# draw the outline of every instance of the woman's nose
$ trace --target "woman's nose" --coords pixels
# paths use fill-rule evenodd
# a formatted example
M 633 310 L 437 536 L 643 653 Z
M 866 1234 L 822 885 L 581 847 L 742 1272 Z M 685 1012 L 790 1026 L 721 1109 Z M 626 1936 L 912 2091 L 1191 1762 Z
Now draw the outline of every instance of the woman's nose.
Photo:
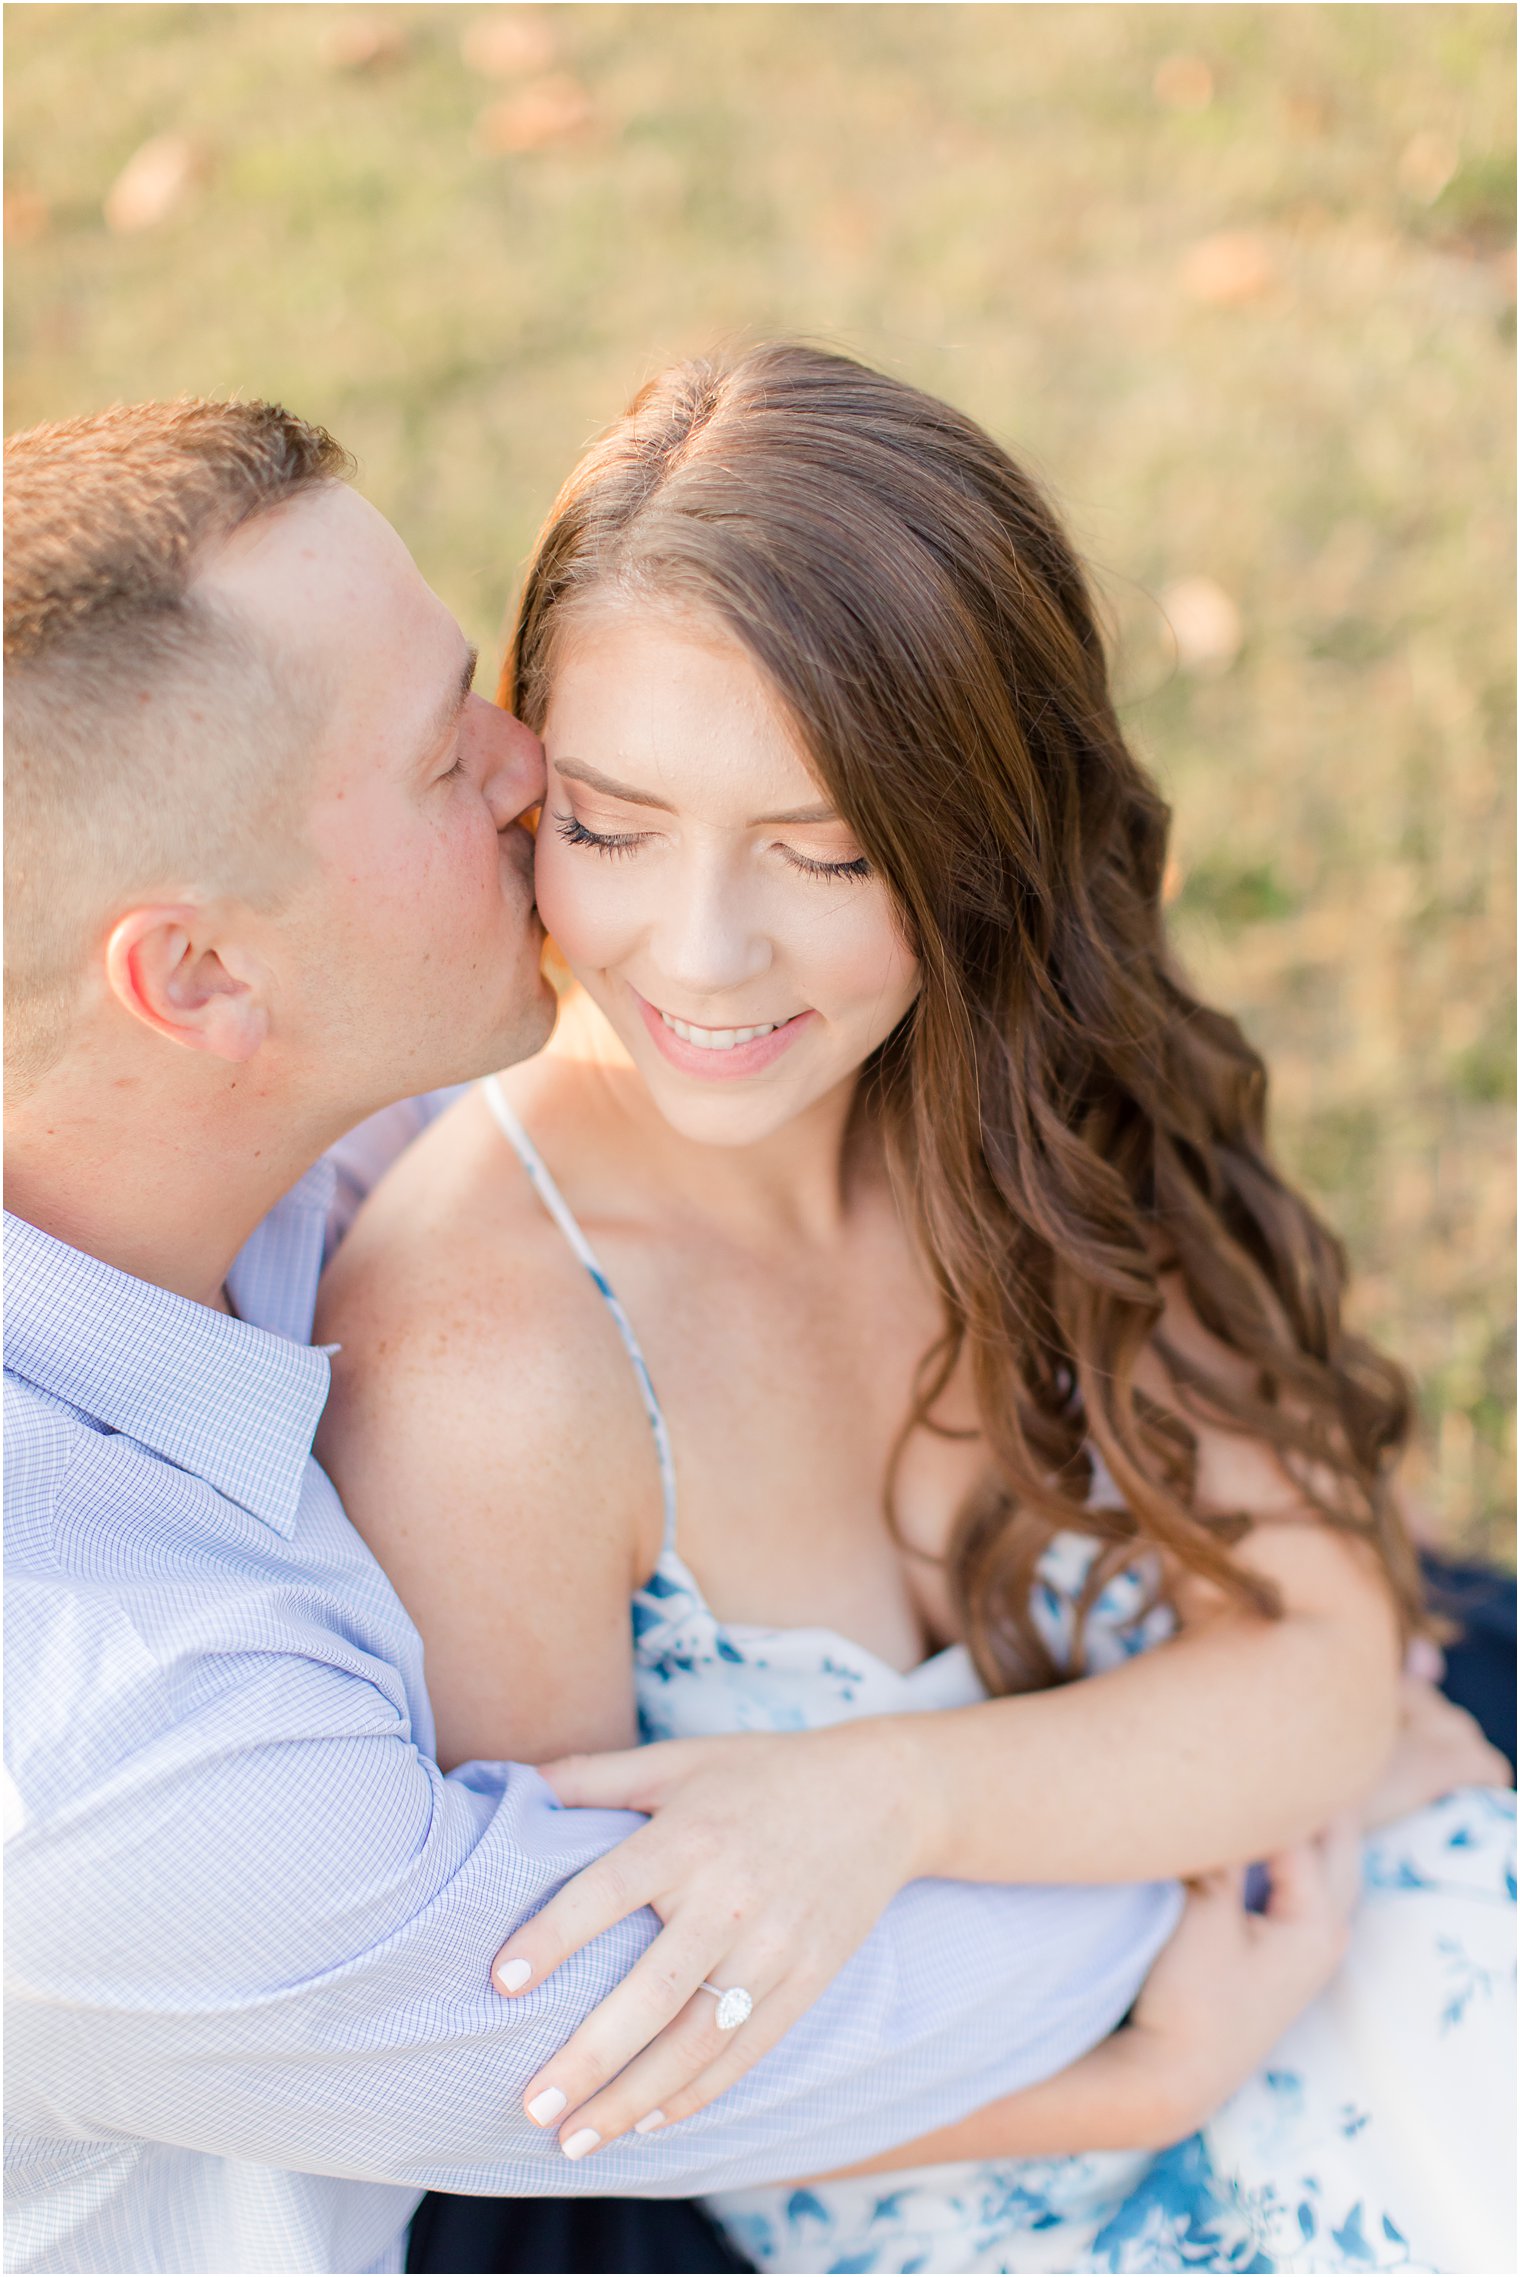
M 657 968 L 682 1002 L 666 1007 L 696 1017 L 712 999 L 739 987 L 766 971 L 771 961 L 771 943 L 749 906 L 748 898 L 721 864 L 704 868 L 673 885 L 661 907 L 651 944 Z

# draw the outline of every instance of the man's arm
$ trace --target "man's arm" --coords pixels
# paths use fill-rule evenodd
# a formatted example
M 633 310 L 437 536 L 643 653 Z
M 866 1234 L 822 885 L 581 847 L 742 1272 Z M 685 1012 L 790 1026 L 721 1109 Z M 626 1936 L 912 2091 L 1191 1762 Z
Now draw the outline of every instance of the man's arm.
M 521 2115 L 521 2088 L 630 1965 L 656 1928 L 651 1915 L 635 1915 L 570 1962 L 542 1992 L 506 2004 L 490 1989 L 489 1965 L 505 1934 L 631 1824 L 620 1814 L 560 1811 L 532 1771 L 468 1764 L 446 1779 L 411 1744 L 394 1702 L 364 1678 L 291 1652 L 271 1652 L 218 1692 L 202 1715 L 124 1760 L 105 1786 L 22 1833 L 10 1846 L 7 1880 L 13 2123 L 52 2135 L 128 2134 L 310 2171 L 479 2192 L 685 2195 L 863 2159 L 1058 2070 L 1118 2022 L 1176 1915 L 1166 1888 L 1014 1891 L 922 1882 L 904 1892 L 868 1943 L 787 2039 L 717 2105 L 665 2133 L 622 2141 L 578 2165 Z

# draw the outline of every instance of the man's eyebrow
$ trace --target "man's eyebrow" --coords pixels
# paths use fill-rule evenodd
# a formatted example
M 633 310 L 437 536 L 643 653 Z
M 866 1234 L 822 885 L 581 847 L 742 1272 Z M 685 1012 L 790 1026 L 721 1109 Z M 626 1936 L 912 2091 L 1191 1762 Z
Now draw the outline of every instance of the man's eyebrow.
M 457 720 L 472 690 L 478 659 L 478 649 L 472 645 L 467 651 L 457 681 L 438 711 L 428 732 L 423 757 L 430 758 Z
M 573 759 L 557 759 L 554 763 L 556 773 L 625 803 L 672 811 L 670 803 L 648 791 L 620 782 L 588 763 Z M 750 826 L 797 826 L 838 820 L 836 811 L 825 802 L 753 818 Z

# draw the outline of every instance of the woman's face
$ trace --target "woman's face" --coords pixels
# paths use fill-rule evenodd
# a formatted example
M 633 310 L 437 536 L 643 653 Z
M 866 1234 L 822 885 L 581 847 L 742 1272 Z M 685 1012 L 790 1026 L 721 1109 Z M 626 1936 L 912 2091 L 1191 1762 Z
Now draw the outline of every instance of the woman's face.
M 544 728 L 549 784 L 537 841 L 536 893 L 540 913 L 564 959 L 612 1025 L 670 1125 L 700 1142 L 741 1146 L 764 1138 L 850 1078 L 900 1021 L 918 991 L 917 964 L 900 934 L 889 895 L 809 769 L 757 666 L 723 632 L 687 617 L 623 602 L 589 607 L 564 631 Z

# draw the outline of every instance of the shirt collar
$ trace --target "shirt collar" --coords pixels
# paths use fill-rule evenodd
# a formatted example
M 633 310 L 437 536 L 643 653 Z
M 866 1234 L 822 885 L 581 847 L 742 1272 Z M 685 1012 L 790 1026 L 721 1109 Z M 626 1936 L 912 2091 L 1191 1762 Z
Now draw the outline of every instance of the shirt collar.
M 331 1385 L 327 1353 L 307 1343 L 334 1180 L 330 1163 L 317 1164 L 265 1219 L 239 1256 L 228 1282 L 244 1318 L 233 1318 L 120 1271 L 5 1213 L 6 1367 L 104 1426 L 135 1439 L 255 1514 L 285 1537 L 292 1533 L 313 1437 Z

